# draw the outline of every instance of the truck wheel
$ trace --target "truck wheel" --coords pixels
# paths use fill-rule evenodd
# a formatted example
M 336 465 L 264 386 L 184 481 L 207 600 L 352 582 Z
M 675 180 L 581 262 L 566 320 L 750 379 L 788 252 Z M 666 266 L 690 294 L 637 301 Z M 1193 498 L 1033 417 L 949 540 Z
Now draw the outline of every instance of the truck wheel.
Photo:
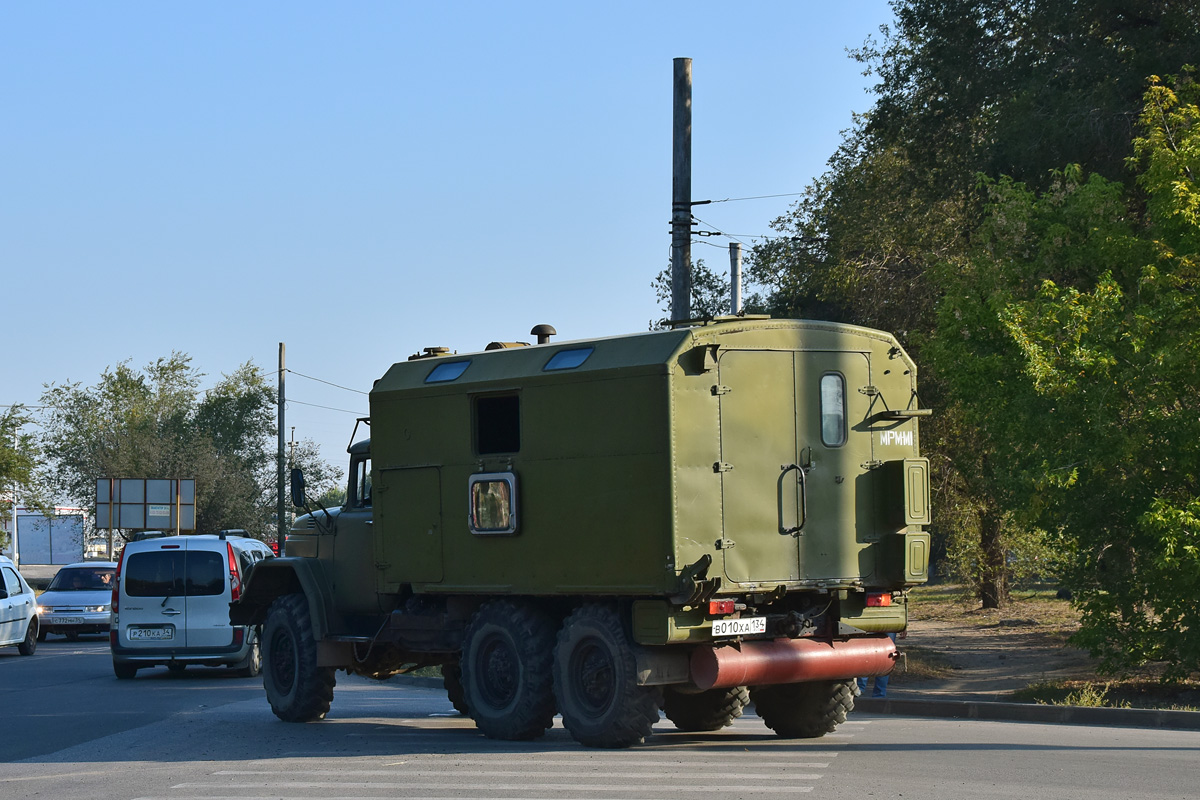
M 469 714 L 465 700 L 462 678 L 461 666 L 457 663 L 442 664 L 443 685 L 447 693 L 447 697 L 456 711 L 465 716 Z
M 552 726 L 555 712 L 551 668 L 553 653 L 555 624 L 553 619 L 536 607 L 504 600 L 487 602 L 475 613 L 465 633 L 460 672 L 467 712 L 488 738 L 511 740 L 528 740 L 541 736 Z
M 263 632 L 262 655 L 264 670 L 264 687 L 273 712 L 282 720 L 292 722 L 307 722 L 323 719 L 330 708 L 335 682 L 335 674 L 332 668 L 317 666 L 317 645 L 314 636 L 306 598 L 303 594 L 290 594 L 275 599 L 269 609 Z
M 778 735 L 785 738 L 817 738 L 834 731 L 838 725 L 846 721 L 847 715 L 854 708 L 854 680 L 844 681 L 824 681 L 751 687 L 750 698 L 763 722 Z
M 732 724 L 733 720 L 741 716 L 745 707 L 749 702 L 749 692 L 745 686 L 688 693 L 669 687 L 665 688 L 663 710 L 666 717 L 681 731 L 715 731 Z
M 615 608 L 607 605 L 589 604 L 579 608 L 568 617 L 559 635 L 554 662 L 554 690 L 565 725 L 577 742 L 590 746 L 616 748 L 642 742 L 659 718 L 662 694 L 658 687 L 638 686 L 635 654 Z

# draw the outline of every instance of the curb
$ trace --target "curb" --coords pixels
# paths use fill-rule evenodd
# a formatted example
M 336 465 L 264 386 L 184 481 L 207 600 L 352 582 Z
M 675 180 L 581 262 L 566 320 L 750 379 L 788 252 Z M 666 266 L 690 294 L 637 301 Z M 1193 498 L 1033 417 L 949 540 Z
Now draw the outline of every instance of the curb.
M 918 717 L 1067 724 L 1080 725 L 1132 727 L 1171 730 L 1200 730 L 1200 712 L 1153 709 L 1135 709 L 1046 705 L 1022 703 L 926 698 L 913 699 L 856 697 L 854 710 L 866 713 Z M 389 678 L 387 682 L 424 688 L 443 689 L 442 678 L 398 675 Z
M 891 714 L 905 716 L 1069 724 L 1082 725 L 1135 727 L 1177 730 L 1200 730 L 1200 712 L 1154 709 L 1136 709 L 1068 706 L 963 700 L 874 698 L 858 697 L 855 701 L 855 710 L 875 714 Z

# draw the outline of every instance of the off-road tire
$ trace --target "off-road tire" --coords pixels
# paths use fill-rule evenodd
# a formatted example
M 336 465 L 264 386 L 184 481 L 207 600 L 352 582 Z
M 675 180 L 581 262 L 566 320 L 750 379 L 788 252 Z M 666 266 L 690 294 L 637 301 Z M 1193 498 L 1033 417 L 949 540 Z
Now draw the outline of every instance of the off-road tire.
M 529 740 L 542 736 L 553 724 L 555 710 L 551 668 L 556 621 L 536 606 L 505 600 L 496 600 L 484 604 L 473 616 L 465 632 L 462 657 L 460 662 L 463 696 L 467 713 L 487 737 L 505 740 Z
M 26 635 L 23 641 L 18 644 L 18 650 L 19 654 L 24 656 L 33 655 L 36 651 L 39 640 L 39 634 L 40 626 L 36 617 L 31 620 L 27 630 Z
M 843 681 L 825 681 L 750 687 L 750 698 L 766 726 L 783 738 L 817 738 L 834 731 L 838 725 L 846 721 L 847 715 L 854 707 L 855 680 Z
M 732 725 L 733 721 L 742 715 L 744 709 L 749 702 L 749 692 L 745 686 L 688 693 L 668 687 L 664 689 L 663 713 L 679 730 L 688 732 L 713 731 Z
M 468 708 L 466 704 L 462 679 L 461 666 L 457 663 L 447 663 L 442 666 L 443 685 L 449 700 L 456 711 L 464 716 L 468 716 Z
M 127 680 L 134 679 L 139 668 L 131 664 L 119 663 L 113 661 L 113 668 L 115 677 L 121 680 Z
M 611 748 L 625 747 L 644 741 L 659 718 L 663 694 L 657 686 L 638 686 L 635 651 L 615 607 L 603 604 L 589 604 L 580 607 L 567 618 L 559 634 L 554 661 L 554 690 L 564 724 L 576 741 L 588 746 Z
M 309 722 L 323 719 L 331 706 L 335 681 L 335 669 L 317 666 L 317 648 L 306 598 L 303 594 L 295 593 L 276 598 L 269 608 L 261 642 L 265 693 L 275 715 L 287 722 Z
M 247 656 L 243 661 L 234 667 L 239 677 L 254 678 L 261 674 L 263 665 L 261 641 L 261 634 L 258 628 L 252 627 L 247 630 L 247 635 L 250 639 Z

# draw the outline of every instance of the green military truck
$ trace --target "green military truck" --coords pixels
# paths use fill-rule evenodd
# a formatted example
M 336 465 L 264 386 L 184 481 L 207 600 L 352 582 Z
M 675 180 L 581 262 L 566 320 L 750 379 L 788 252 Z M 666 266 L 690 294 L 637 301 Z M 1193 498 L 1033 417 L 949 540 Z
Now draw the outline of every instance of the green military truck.
M 258 564 L 230 612 L 233 623 L 263 625 L 264 688 L 275 714 L 287 721 L 321 720 L 331 706 L 336 670 L 381 678 L 427 665 L 440 665 L 451 701 L 490 738 L 520 740 L 543 735 L 558 712 L 574 739 L 591 746 L 620 747 L 643 741 L 663 712 L 679 729 L 715 731 L 735 719 L 750 700 L 767 726 L 784 737 L 816 737 L 833 730 L 853 707 L 854 677 L 889 673 L 898 655 L 889 634 L 906 628 L 906 590 L 928 578 L 929 464 L 918 455 L 918 402 L 914 364 L 890 334 L 825 322 L 739 317 L 636 335 L 553 343 L 545 332 L 534 346 L 497 342 L 480 352 L 456 355 L 435 347 L 391 367 L 370 391 L 370 439 L 351 444 L 347 502 L 298 517 L 286 538 L 285 556 Z M 303 478 L 293 473 L 293 501 L 303 505 Z

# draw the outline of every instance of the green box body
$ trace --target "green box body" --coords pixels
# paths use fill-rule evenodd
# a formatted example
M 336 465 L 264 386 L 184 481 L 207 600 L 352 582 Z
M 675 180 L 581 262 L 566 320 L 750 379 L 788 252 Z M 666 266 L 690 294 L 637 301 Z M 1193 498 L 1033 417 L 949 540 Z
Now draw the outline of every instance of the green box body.
M 928 465 L 919 458 L 917 420 L 882 413 L 916 407 L 915 367 L 890 334 L 851 326 L 806 321 L 738 319 L 661 332 L 415 359 L 393 365 L 371 391 L 372 521 L 369 546 L 356 566 L 364 606 L 372 594 L 425 593 L 667 597 L 679 591 L 681 573 L 707 556 L 713 560 L 706 576 L 721 578 L 720 594 L 846 588 L 898 589 L 925 580 L 918 543 L 928 519 Z M 689 638 L 686 621 L 678 621 L 679 637 Z

